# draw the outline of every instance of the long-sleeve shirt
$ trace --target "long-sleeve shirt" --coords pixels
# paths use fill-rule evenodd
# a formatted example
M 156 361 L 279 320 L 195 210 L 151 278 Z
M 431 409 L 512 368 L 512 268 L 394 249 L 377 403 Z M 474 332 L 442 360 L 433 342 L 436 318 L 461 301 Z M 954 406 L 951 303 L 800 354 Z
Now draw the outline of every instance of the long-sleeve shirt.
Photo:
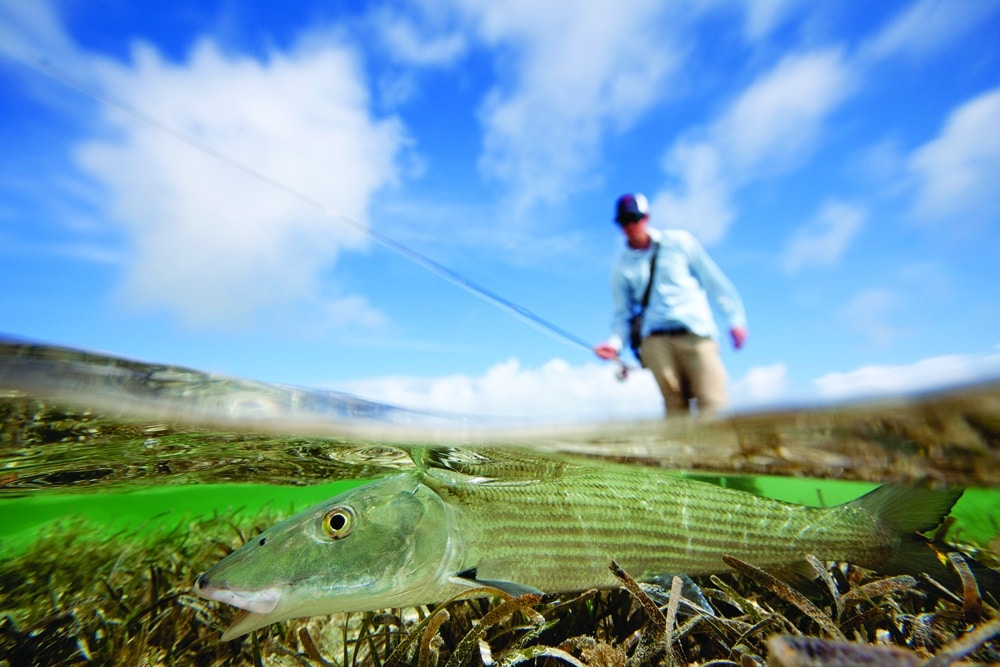
M 738 292 L 693 235 L 683 229 L 661 230 L 650 228 L 649 233 L 653 241 L 648 249 L 638 250 L 627 246 L 617 261 L 612 276 L 612 287 L 615 309 L 612 335 L 608 342 L 620 351 L 623 342 L 630 338 L 630 319 L 639 309 L 649 278 L 652 248 L 658 243 L 658 256 L 653 287 L 643 321 L 642 336 L 647 336 L 651 331 L 683 327 L 697 335 L 718 339 L 718 328 L 713 317 L 709 299 L 728 320 L 729 327 L 746 328 L 746 318 L 743 304 Z

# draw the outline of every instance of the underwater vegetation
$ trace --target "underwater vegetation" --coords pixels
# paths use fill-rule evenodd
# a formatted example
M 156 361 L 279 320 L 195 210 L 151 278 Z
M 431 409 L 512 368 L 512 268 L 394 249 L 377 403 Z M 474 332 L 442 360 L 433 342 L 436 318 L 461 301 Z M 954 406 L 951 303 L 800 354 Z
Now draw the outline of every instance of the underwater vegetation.
M 727 557 L 732 574 L 697 579 L 704 601 L 682 601 L 681 579 L 675 578 L 668 589 L 637 583 L 619 568 L 615 571 L 622 588 L 554 597 L 534 595 L 513 597 L 498 590 L 486 598 L 460 598 L 433 606 L 317 617 L 274 624 L 237 641 L 221 642 L 221 633 L 238 610 L 197 597 L 191 589 L 199 573 L 274 522 L 274 512 L 252 517 L 206 517 L 151 531 L 106 535 L 89 522 L 67 521 L 47 529 L 27 551 L 0 560 L 0 664 L 12 667 L 31 665 L 409 665 L 420 666 L 499 665 L 739 665 L 932 665 L 1000 663 L 1000 615 L 996 599 L 981 591 L 963 553 L 944 554 L 961 584 L 951 589 L 923 575 L 885 577 L 850 566 L 810 559 L 811 576 L 765 572 L 748 563 Z M 973 552 L 974 557 L 996 567 L 989 552 Z

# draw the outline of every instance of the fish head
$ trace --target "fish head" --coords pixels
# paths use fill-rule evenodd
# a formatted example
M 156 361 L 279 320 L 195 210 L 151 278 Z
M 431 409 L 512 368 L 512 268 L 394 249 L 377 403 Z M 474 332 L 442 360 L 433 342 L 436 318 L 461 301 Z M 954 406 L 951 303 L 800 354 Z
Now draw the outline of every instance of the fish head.
M 303 511 L 264 531 L 204 573 L 196 582 L 195 591 L 204 598 L 223 602 L 244 610 L 223 635 L 223 640 L 232 639 L 269 624 L 286 619 L 339 612 L 368 610 L 431 603 L 458 549 L 456 522 L 441 497 L 412 474 L 402 474 L 365 484 Z

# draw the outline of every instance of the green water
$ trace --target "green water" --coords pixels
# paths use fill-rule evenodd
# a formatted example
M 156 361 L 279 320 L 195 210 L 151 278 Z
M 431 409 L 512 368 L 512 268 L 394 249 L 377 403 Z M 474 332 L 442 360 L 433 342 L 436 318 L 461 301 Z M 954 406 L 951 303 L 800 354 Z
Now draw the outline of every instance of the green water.
M 83 518 L 88 525 L 97 527 L 107 537 L 125 533 L 138 539 L 147 531 L 184 526 L 194 518 L 202 516 L 231 516 L 235 514 L 255 516 L 265 509 L 287 514 L 342 492 L 362 482 L 352 480 L 308 487 L 278 487 L 261 484 L 180 486 L 159 488 L 147 488 L 125 492 L 47 494 L 5 499 L 0 544 L 0 554 L 15 555 L 30 545 L 40 533 L 58 523 Z

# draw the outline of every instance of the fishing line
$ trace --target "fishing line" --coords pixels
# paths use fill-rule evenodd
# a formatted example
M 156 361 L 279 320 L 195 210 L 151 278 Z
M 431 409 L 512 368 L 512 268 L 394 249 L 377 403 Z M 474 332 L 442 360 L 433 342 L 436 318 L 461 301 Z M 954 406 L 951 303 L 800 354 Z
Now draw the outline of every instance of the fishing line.
M 589 343 L 521 306 L 482 286 L 428 257 L 323 204 L 309 196 L 246 165 L 205 143 L 118 98 L 100 91 L 41 58 L 37 65 L 22 61 L 26 65 L 64 85 L 104 105 L 116 109 L 214 159 L 298 201 L 328 217 L 367 236 L 379 244 L 413 262 L 458 287 L 558 340 L 589 352 L 593 349 Z M 619 359 L 618 378 L 624 380 L 628 373 L 628 366 Z

